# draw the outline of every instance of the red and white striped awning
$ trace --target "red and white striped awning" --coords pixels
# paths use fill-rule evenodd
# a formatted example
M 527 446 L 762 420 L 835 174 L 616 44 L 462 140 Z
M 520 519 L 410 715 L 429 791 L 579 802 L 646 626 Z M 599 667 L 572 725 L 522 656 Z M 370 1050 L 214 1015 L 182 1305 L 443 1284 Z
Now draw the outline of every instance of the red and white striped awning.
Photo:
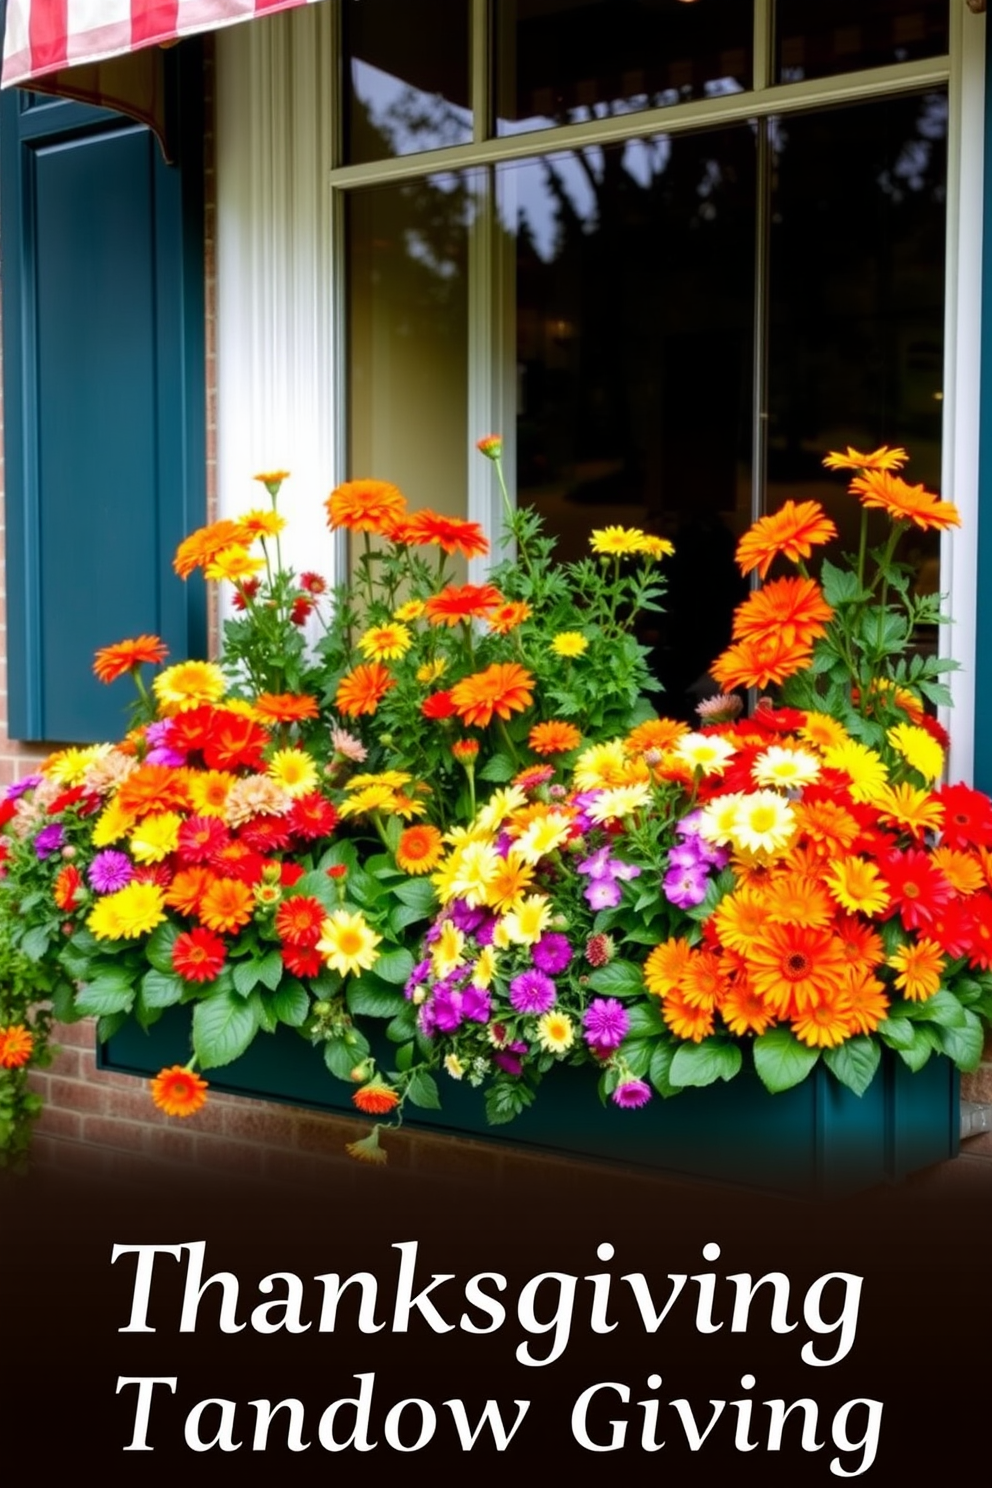
M 173 42 L 183 37 L 309 3 L 315 0 L 8 0 L 2 75 L 2 85 L 27 85 L 39 78 L 81 65 L 105 61 L 140 49 Z

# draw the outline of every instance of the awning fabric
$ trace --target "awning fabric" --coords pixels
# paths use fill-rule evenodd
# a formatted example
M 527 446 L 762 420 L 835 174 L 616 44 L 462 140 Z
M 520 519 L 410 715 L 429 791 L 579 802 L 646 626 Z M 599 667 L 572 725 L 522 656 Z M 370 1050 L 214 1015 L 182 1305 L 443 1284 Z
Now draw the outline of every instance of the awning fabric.
M 183 37 L 309 3 L 315 0 L 7 0 L 2 85 L 31 85 L 35 80 L 86 64 L 92 64 L 150 47 L 171 43 Z

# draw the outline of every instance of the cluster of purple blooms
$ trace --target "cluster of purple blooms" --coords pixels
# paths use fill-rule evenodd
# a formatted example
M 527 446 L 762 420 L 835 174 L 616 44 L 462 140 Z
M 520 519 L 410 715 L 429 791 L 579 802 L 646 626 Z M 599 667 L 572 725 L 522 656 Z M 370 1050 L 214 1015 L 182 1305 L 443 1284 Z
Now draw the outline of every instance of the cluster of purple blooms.
M 675 830 L 679 841 L 670 851 L 668 857 L 669 868 L 663 879 L 663 892 L 670 903 L 684 909 L 695 907 L 705 900 L 712 870 L 719 870 L 726 866 L 729 856 L 727 849 L 714 845 L 703 838 L 699 830 L 703 812 L 697 810 L 681 820 Z
M 611 857 L 609 843 L 577 865 L 577 871 L 589 880 L 583 891 L 584 897 L 591 908 L 597 911 L 619 906 L 622 895 L 621 883 L 637 878 L 641 873 L 641 869 L 618 858 Z

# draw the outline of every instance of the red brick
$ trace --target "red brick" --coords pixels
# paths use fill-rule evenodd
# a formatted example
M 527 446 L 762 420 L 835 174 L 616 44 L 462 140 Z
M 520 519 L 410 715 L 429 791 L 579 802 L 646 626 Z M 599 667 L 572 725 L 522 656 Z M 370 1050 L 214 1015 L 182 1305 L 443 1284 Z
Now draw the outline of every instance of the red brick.
M 82 1081 L 72 1081 L 53 1076 L 50 1079 L 50 1098 L 52 1103 L 65 1108 L 89 1112 L 105 1113 L 107 1107 L 107 1092 L 95 1084 Z
M 196 1138 L 186 1130 L 173 1126 L 168 1128 L 142 1127 L 143 1152 L 153 1161 L 169 1161 L 194 1166 L 196 1161 Z
M 978 1070 L 971 1074 L 963 1075 L 961 1085 L 961 1099 L 982 1103 L 992 1103 L 992 1065 L 982 1065 Z
M 82 1118 L 77 1112 L 63 1110 L 51 1105 L 46 1105 L 35 1124 L 33 1142 L 44 1136 L 60 1137 L 76 1141 L 81 1140 Z
M 207 1169 L 218 1172 L 247 1173 L 262 1176 L 262 1154 L 257 1146 L 210 1137 L 197 1138 L 196 1151 L 196 1164 L 201 1171 Z
M 980 1133 L 963 1141 L 961 1145 L 961 1154 L 969 1156 L 982 1158 L 992 1162 L 992 1131 Z
M 269 1147 L 277 1147 L 289 1150 L 295 1146 L 299 1118 L 282 1107 L 266 1106 L 256 1102 L 230 1101 L 223 1106 L 223 1130 L 228 1137 L 250 1141 Z
M 143 1132 L 139 1125 L 102 1116 L 86 1116 L 83 1120 L 83 1138 L 86 1143 L 134 1152 L 143 1150 Z

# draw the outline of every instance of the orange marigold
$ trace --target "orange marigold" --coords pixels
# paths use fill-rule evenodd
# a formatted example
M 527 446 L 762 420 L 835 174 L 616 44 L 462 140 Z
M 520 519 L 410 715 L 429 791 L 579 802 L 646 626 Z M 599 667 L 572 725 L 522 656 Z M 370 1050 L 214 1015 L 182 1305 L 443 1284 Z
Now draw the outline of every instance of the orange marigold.
M 354 532 L 364 532 L 390 537 L 396 526 L 406 514 L 406 501 L 399 489 L 391 483 L 368 479 L 360 479 L 344 483 L 333 490 L 325 504 L 331 528 L 342 527 Z
M 429 872 L 437 865 L 444 853 L 443 839 L 439 830 L 432 825 L 422 824 L 409 827 L 401 834 L 395 853 L 397 865 L 405 872 L 411 875 L 417 875 Z
M 756 639 L 738 641 L 721 654 L 710 668 L 711 676 L 725 692 L 739 687 L 764 689 L 770 685 L 780 683 L 807 665 L 811 655 L 810 647 L 788 641 L 780 635 L 772 634 Z
M 426 602 L 425 613 L 431 624 L 444 624 L 451 627 L 471 619 L 489 619 L 492 611 L 505 603 L 504 597 L 496 587 L 490 584 L 478 585 L 467 584 L 459 586 L 448 586 Z
M 757 641 L 767 636 L 778 636 L 783 644 L 809 646 L 812 640 L 825 634 L 825 625 L 833 616 L 834 610 L 824 599 L 819 585 L 814 579 L 803 577 L 785 577 L 768 583 L 751 593 L 735 612 L 733 627 L 733 639 Z
M 395 680 L 384 666 L 377 662 L 357 666 L 340 680 L 335 697 L 335 706 L 340 713 L 347 716 L 372 715 L 389 689 L 395 685 Z
M 275 724 L 313 719 L 319 717 L 319 708 L 315 697 L 304 694 L 279 694 L 263 693 L 256 698 L 253 705 L 254 711 L 263 722 Z
M 489 548 L 488 541 L 479 523 L 439 514 L 429 509 L 423 509 L 409 514 L 398 527 L 396 534 L 397 539 L 408 545 L 437 545 L 448 554 L 461 553 L 466 559 L 487 555 Z
M 125 640 L 100 649 L 94 654 L 93 671 L 100 681 L 108 684 L 143 664 L 159 664 L 169 653 L 163 641 L 154 635 L 141 635 L 136 638 Z
M 522 601 L 508 601 L 487 615 L 487 621 L 493 632 L 500 635 L 505 635 L 528 619 L 533 613 L 530 605 Z
M 781 555 L 794 562 L 810 556 L 813 546 L 825 543 L 837 536 L 837 528 L 817 501 L 798 503 L 788 500 L 777 512 L 760 518 L 740 540 L 735 557 L 743 575 L 757 569 L 760 577 L 765 577 L 775 557 Z
M 17 1068 L 27 1063 L 31 1056 L 34 1046 L 33 1033 L 22 1024 L 13 1024 L 0 1029 L 0 1068 L 11 1069 Z
M 525 710 L 532 703 L 534 680 L 532 674 L 517 663 L 495 663 L 479 673 L 473 674 L 459 682 L 450 692 L 456 712 L 466 726 L 485 728 L 491 721 L 494 713 L 503 720 L 508 719 L 512 713 Z
M 357 1108 L 366 1114 L 379 1115 L 388 1113 L 398 1105 L 400 1098 L 397 1092 L 390 1087 L 377 1083 L 370 1083 L 353 1092 L 352 1099 Z
M 886 470 L 868 470 L 864 475 L 856 476 L 850 483 L 850 492 L 857 495 L 866 508 L 883 509 L 895 522 L 911 522 L 923 530 L 933 529 L 941 530 L 960 525 L 960 515 L 953 503 L 943 501 L 920 484 L 913 486 Z
M 581 742 L 582 734 L 575 725 L 562 721 L 553 720 L 537 724 L 531 729 L 528 739 L 529 746 L 534 753 L 543 756 L 565 753 L 577 747 Z
M 208 1083 L 192 1070 L 176 1065 L 169 1068 L 163 1068 L 150 1083 L 153 1103 L 167 1115 L 184 1118 L 194 1114 L 206 1104 Z
M 251 920 L 255 906 L 255 899 L 251 888 L 239 880 L 228 877 L 218 877 L 208 884 L 199 899 L 198 914 L 201 923 L 214 932 L 232 934 Z
M 222 519 L 195 531 L 179 544 L 173 562 L 173 567 L 178 576 L 185 579 L 197 568 L 207 565 L 226 547 L 244 542 L 246 538 L 245 530 L 240 522 L 232 519 Z

